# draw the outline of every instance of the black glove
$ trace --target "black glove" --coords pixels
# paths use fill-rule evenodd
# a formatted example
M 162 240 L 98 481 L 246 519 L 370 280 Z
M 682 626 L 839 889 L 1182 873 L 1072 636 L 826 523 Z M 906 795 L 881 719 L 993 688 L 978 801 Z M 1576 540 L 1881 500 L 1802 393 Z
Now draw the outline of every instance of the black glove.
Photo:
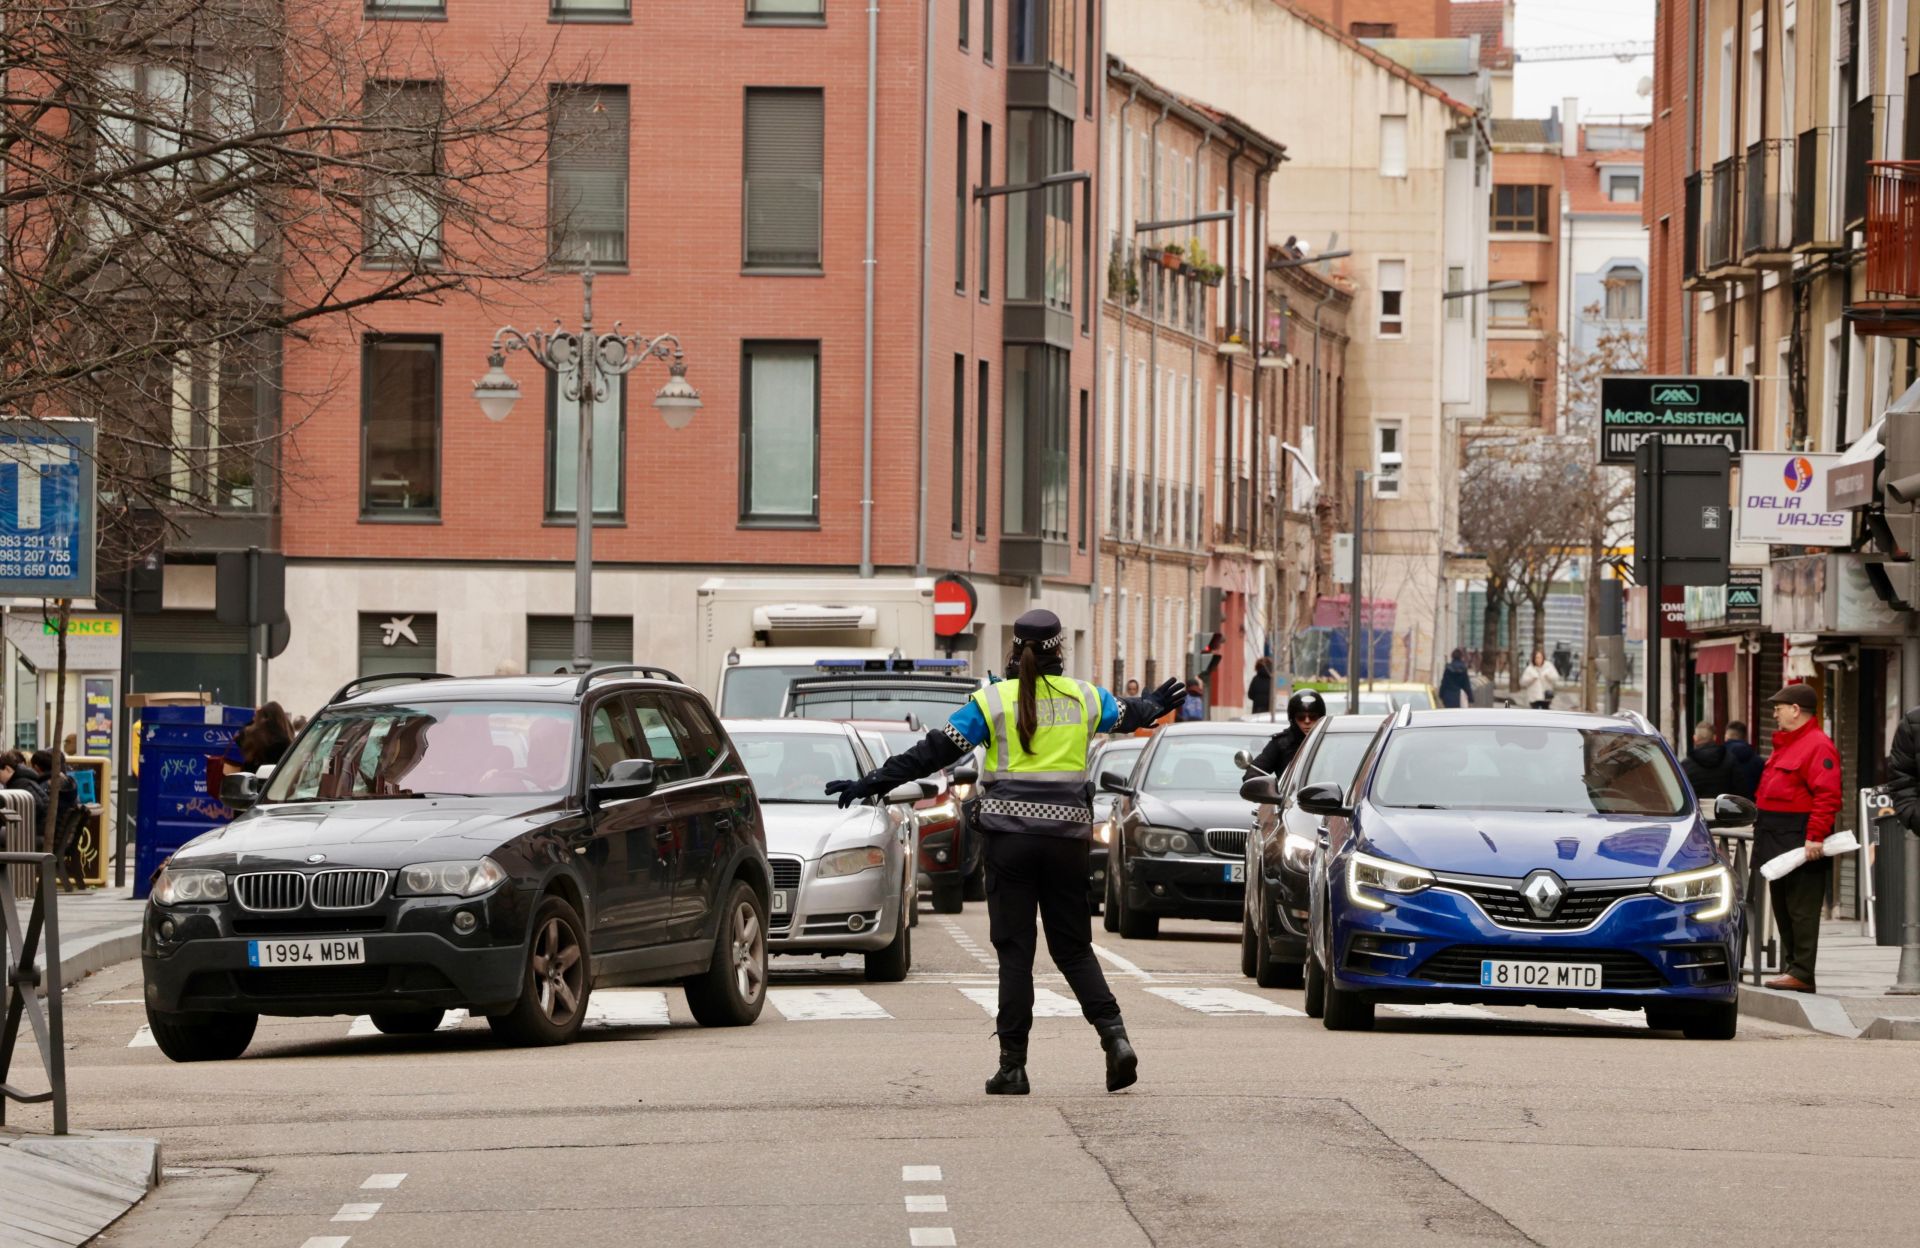
M 1161 716 L 1174 711 L 1182 706 L 1187 695 L 1185 683 L 1176 678 L 1167 680 L 1149 695 L 1150 700 L 1158 707 Z
M 845 809 L 856 803 L 872 796 L 879 791 L 872 777 L 868 776 L 857 780 L 837 780 L 828 782 L 823 789 L 828 796 L 837 796 L 839 807 Z

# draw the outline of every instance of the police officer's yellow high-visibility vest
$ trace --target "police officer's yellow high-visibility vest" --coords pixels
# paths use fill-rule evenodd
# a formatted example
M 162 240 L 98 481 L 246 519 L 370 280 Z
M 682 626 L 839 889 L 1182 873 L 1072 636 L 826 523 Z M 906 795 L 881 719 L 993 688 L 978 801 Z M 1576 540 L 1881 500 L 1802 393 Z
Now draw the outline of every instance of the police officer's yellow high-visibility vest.
M 973 699 L 989 728 L 990 737 L 985 750 L 984 778 L 988 783 L 1014 775 L 1033 780 L 1069 779 L 1078 784 L 1084 777 L 1090 740 L 1101 705 L 1098 692 L 1093 686 L 1064 677 L 1040 677 L 1036 694 L 1037 725 L 1032 735 L 1032 750 L 1022 747 L 1017 729 L 1017 711 L 1020 683 L 1017 679 L 994 683 L 974 692 Z

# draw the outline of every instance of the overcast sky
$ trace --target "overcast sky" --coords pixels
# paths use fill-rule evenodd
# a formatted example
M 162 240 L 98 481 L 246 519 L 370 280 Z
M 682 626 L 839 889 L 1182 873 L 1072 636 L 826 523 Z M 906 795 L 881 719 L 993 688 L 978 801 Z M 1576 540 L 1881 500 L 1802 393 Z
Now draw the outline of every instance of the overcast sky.
M 1650 115 L 1650 100 L 1637 94 L 1639 83 L 1653 73 L 1650 55 L 1623 64 L 1615 60 L 1553 62 L 1530 66 L 1524 61 L 1515 69 L 1515 112 L 1518 117 L 1544 117 L 1568 95 L 1578 98 L 1581 115 Z M 1653 40 L 1655 0 L 1517 0 L 1515 44 L 1521 49 L 1573 44 L 1589 45 Z

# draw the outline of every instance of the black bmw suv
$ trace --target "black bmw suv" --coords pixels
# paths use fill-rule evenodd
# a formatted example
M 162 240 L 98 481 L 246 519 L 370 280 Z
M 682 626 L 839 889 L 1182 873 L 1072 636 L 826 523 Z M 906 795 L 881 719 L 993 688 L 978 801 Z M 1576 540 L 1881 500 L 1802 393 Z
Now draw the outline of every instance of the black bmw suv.
M 431 1032 L 451 1007 L 485 1016 L 500 1040 L 533 1045 L 565 1043 L 579 1031 L 594 987 L 682 983 L 694 1017 L 705 1025 L 749 1025 L 765 1004 L 770 877 L 760 806 L 731 742 L 705 702 L 670 673 L 631 665 L 572 675 L 458 679 L 427 673 L 350 682 L 307 726 L 272 776 L 229 775 L 221 797 L 242 816 L 178 850 L 154 876 L 142 934 L 146 1013 L 157 1045 L 174 1061 L 236 1058 L 249 1044 L 259 1017 L 365 1013 L 385 1033 Z

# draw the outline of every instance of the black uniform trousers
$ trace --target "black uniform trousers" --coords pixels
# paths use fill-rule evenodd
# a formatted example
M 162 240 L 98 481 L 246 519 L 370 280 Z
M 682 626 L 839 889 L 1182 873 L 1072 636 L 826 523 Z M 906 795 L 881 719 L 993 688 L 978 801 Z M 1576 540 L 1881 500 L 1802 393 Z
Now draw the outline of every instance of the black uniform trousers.
M 1049 954 L 1073 991 L 1085 1018 L 1096 1026 L 1120 1021 L 1120 1009 L 1108 986 L 1092 948 L 1089 887 L 1090 843 L 1088 839 L 1024 833 L 998 832 L 985 834 L 986 882 L 991 940 L 999 960 L 999 1008 L 996 1031 L 1003 1044 L 1025 1046 L 1032 1024 L 1034 999 L 1033 966 L 1037 946 L 1036 909 L 1045 932 Z
M 1769 884 L 1770 901 L 1781 938 L 1781 965 L 1783 972 L 1808 984 L 1814 984 L 1821 916 L 1828 889 L 1833 860 L 1825 858 L 1807 863 Z M 1808 815 L 1798 812 L 1762 811 L 1756 829 L 1755 857 L 1760 864 L 1781 853 L 1804 845 Z

